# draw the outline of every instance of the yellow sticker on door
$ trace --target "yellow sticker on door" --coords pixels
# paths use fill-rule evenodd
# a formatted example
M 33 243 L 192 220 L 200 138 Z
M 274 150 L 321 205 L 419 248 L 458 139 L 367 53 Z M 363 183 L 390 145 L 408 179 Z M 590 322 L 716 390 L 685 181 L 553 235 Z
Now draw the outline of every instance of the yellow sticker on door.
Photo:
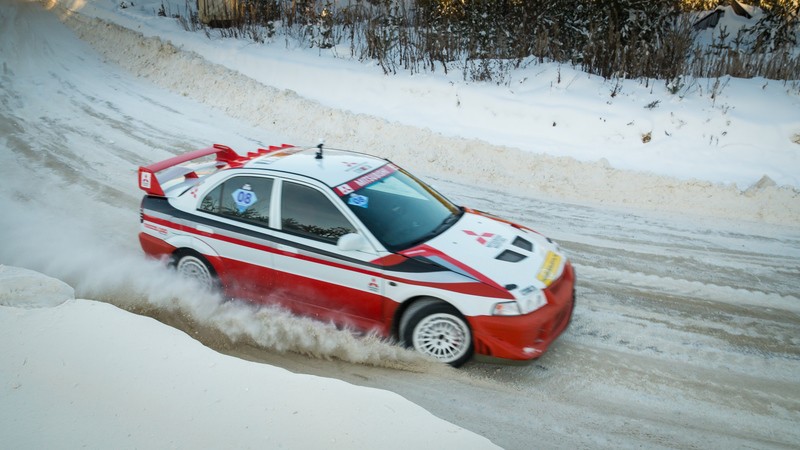
M 548 251 L 544 262 L 537 276 L 537 279 L 545 284 L 545 286 L 549 286 L 555 279 L 558 275 L 559 270 L 562 257 L 552 251 Z

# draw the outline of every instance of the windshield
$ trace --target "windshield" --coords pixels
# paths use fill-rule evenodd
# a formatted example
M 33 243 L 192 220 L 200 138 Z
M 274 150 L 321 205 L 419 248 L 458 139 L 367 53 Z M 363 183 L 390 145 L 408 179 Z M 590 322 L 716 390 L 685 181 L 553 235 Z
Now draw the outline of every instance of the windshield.
M 440 234 L 456 222 L 463 212 L 458 207 L 426 185 L 401 169 L 397 169 L 387 176 L 341 197 L 360 220 L 388 250 L 397 252 L 426 241 Z

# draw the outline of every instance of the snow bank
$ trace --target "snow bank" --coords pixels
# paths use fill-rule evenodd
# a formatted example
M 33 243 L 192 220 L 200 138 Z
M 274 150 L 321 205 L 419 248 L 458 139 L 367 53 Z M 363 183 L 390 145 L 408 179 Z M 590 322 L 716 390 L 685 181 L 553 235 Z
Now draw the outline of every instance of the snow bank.
M 25 269 L 0 265 L 0 306 L 11 306 L 25 308 L 41 308 L 54 307 L 74 298 L 74 291 L 72 287 L 59 280 Z
M 181 332 L 146 317 L 134 315 L 107 304 L 88 300 L 75 300 L 57 305 L 72 290 L 61 282 L 25 269 L 4 266 L 0 267 L 0 330 L 4 330 L 0 345 L 3 358 L 0 367 L 0 433 L 6 448 L 343 448 L 381 448 L 392 449 L 425 448 L 435 443 L 437 448 L 496 448 L 490 441 L 440 419 L 394 393 L 351 385 L 337 380 L 293 374 L 285 370 L 218 354 Z M 36 295 L 48 308 L 29 309 L 30 299 Z
M 360 150 L 387 157 L 418 172 L 516 193 L 573 202 L 651 209 L 669 213 L 686 213 L 785 224 L 800 223 L 800 192 L 789 186 L 778 186 L 774 183 L 758 183 L 743 191 L 734 184 L 676 178 L 643 171 L 623 170 L 612 167 L 608 160 L 580 161 L 568 156 L 553 156 L 501 145 L 493 145 L 479 139 L 451 137 L 431 130 L 323 105 L 289 90 L 265 85 L 237 71 L 208 61 L 194 52 L 183 50 L 157 37 L 145 37 L 140 33 L 105 21 L 72 14 L 62 19 L 107 59 L 156 84 L 214 107 L 248 123 L 296 138 L 295 145 L 315 144 L 318 137 L 324 137 L 330 146 Z M 638 107 L 640 118 L 621 128 L 626 134 L 652 132 L 655 140 L 669 131 L 656 122 L 672 122 L 668 130 L 691 129 L 691 135 L 702 134 L 702 139 L 717 139 L 730 133 L 759 134 L 758 121 L 729 130 L 730 121 L 716 113 L 713 123 L 697 123 L 688 125 L 670 112 L 665 116 L 648 117 L 647 109 Z M 640 154 L 631 151 L 624 159 L 632 166 L 651 165 L 694 167 L 696 163 L 681 161 L 680 152 L 663 143 L 656 154 L 642 150 Z M 735 164 L 726 158 L 733 147 L 697 151 L 710 152 L 704 160 L 717 161 L 700 171 L 729 173 Z M 763 159 L 757 147 L 738 151 L 751 155 L 738 166 L 752 166 L 751 157 Z M 800 122 L 794 123 L 790 112 L 783 133 L 800 132 Z M 582 143 L 590 149 L 600 145 L 611 149 L 599 153 L 612 152 L 617 141 Z M 570 135 L 583 142 L 583 121 L 573 124 Z M 623 119 L 608 113 L 609 119 L 619 122 Z M 465 126 L 463 135 L 470 136 L 470 129 Z M 570 112 L 558 106 L 563 116 Z M 788 161 L 797 161 L 796 151 Z

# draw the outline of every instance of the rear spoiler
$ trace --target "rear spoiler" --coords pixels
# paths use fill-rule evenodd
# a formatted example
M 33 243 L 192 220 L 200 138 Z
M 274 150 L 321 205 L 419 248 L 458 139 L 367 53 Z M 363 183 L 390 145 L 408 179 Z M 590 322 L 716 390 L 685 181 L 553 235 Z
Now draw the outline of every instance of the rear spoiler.
M 267 149 L 260 148 L 255 152 L 250 152 L 244 156 L 240 155 L 229 147 L 219 144 L 214 144 L 213 146 L 179 155 L 147 166 L 140 166 L 138 173 L 139 187 L 149 195 L 166 197 L 162 185 L 178 178 L 199 178 L 197 171 L 213 168 L 219 169 L 226 166 L 233 167 L 239 167 L 251 159 L 260 156 L 276 151 L 292 147 L 291 145 L 271 146 Z M 211 155 L 216 155 L 216 160 L 203 164 L 181 165 L 188 162 Z

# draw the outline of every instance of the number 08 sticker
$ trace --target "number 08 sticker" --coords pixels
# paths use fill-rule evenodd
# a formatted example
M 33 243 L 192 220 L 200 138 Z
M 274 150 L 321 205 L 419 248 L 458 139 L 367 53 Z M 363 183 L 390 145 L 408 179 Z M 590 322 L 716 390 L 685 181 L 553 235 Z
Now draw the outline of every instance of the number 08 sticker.
M 239 212 L 241 213 L 254 204 L 258 201 L 256 193 L 250 190 L 250 185 L 245 185 L 244 187 L 236 190 L 232 193 L 233 200 Z

